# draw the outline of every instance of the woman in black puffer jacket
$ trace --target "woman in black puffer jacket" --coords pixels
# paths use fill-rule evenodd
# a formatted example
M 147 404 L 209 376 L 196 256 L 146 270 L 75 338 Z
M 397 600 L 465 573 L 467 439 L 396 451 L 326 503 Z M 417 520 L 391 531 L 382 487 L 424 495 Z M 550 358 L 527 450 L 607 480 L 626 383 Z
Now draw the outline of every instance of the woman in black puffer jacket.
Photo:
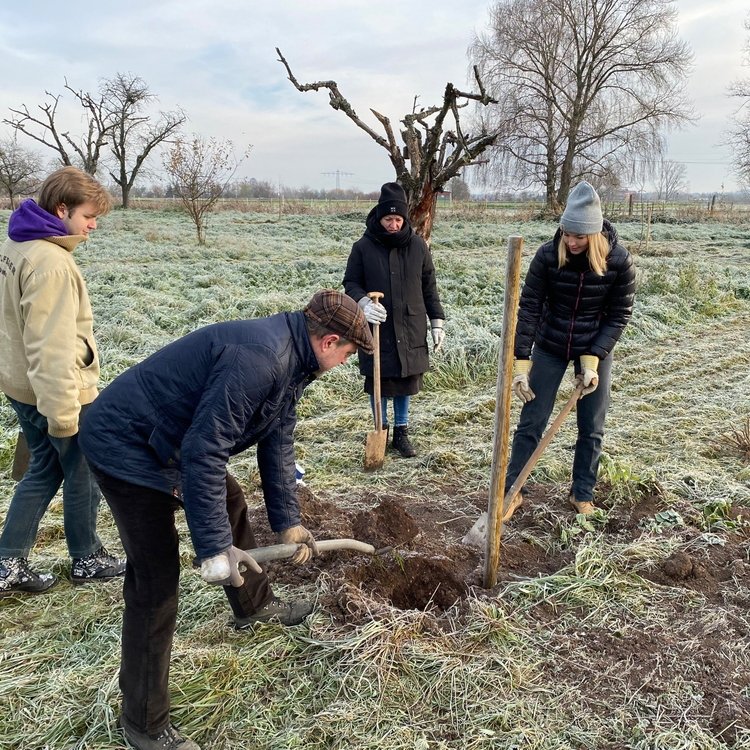
M 346 293 L 360 304 L 370 324 L 380 324 L 380 345 L 383 427 L 388 426 L 387 401 L 392 398 L 394 427 L 392 447 L 404 457 L 414 457 L 416 453 L 408 432 L 410 397 L 421 391 L 424 373 L 429 369 L 427 325 L 429 319 L 434 351 L 438 351 L 443 343 L 445 314 L 438 294 L 434 264 L 427 243 L 414 232 L 408 219 L 406 194 L 398 183 L 387 183 L 382 186 L 379 201 L 367 216 L 365 234 L 353 245 L 347 264 L 343 282 Z M 373 357 L 359 352 L 360 373 L 365 376 L 364 391 L 373 396 Z M 385 293 L 381 304 L 373 303 L 366 294 L 375 291 Z
M 551 414 L 558 389 L 569 363 L 573 362 L 577 379 L 584 387 L 577 408 L 578 435 L 574 456 L 570 502 L 577 512 L 587 514 L 594 512 L 593 495 L 601 453 L 606 413 L 609 404 L 613 348 L 631 317 L 635 290 L 635 274 L 631 254 L 619 243 L 615 229 L 602 215 L 599 197 L 591 185 L 584 181 L 574 187 L 553 240 L 541 246 L 532 260 L 525 281 L 520 301 L 514 351 L 515 356 L 513 391 L 524 403 L 513 441 L 505 486 L 506 494 L 539 442 Z

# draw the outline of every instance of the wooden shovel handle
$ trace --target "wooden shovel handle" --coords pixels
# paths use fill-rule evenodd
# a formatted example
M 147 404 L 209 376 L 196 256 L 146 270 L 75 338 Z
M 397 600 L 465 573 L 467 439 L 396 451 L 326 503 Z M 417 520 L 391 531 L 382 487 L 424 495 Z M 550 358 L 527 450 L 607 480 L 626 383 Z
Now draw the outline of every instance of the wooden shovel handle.
M 381 390 L 380 355 L 380 348 L 379 323 L 373 323 L 373 391 L 375 422 L 375 430 L 378 432 L 382 431 L 383 422 L 382 417 Z M 384 296 L 383 292 L 372 291 L 367 295 L 374 303 L 378 303 Z

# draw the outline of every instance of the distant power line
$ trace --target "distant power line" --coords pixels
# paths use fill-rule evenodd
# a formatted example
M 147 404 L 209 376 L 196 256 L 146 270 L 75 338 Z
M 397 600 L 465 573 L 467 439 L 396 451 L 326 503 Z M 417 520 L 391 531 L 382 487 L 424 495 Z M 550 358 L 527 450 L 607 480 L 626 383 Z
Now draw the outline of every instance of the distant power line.
M 354 173 L 345 172 L 340 170 L 337 170 L 333 172 L 325 172 L 320 174 L 331 176 L 335 175 L 336 179 L 336 189 L 339 190 L 340 188 L 340 176 L 353 176 Z

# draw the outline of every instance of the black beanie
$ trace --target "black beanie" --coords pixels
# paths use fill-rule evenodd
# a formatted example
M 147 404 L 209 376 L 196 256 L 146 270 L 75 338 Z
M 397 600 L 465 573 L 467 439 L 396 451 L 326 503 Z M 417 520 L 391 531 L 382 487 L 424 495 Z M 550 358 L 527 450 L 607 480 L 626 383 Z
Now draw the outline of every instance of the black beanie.
M 376 217 L 379 220 L 388 215 L 398 215 L 408 220 L 408 211 L 406 195 L 404 189 L 396 182 L 382 184 L 380 197 L 376 209 Z

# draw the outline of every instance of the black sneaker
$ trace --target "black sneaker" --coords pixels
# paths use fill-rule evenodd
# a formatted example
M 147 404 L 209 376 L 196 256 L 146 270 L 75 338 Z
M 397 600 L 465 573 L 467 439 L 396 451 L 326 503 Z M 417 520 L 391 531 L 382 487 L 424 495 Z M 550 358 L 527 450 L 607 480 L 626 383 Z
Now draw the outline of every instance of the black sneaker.
M 252 627 L 255 623 L 268 622 L 277 622 L 286 626 L 292 626 L 300 624 L 313 610 L 313 604 L 306 601 L 301 601 L 286 603 L 275 597 L 263 607 L 247 617 L 243 618 L 235 616 L 234 620 L 235 628 L 240 630 Z
M 39 573 L 33 570 L 29 566 L 27 558 L 15 557 L 0 557 L 0 597 L 19 592 L 38 593 L 46 591 L 55 585 L 59 579 L 51 573 Z
M 198 744 L 180 734 L 178 730 L 172 725 L 155 735 L 144 734 L 127 726 L 121 717 L 119 724 L 129 745 L 136 750 L 201 750 Z
M 111 555 L 103 546 L 90 555 L 80 558 L 73 558 L 71 572 L 71 579 L 73 583 L 83 583 L 94 580 L 105 580 L 125 574 L 126 561 Z

